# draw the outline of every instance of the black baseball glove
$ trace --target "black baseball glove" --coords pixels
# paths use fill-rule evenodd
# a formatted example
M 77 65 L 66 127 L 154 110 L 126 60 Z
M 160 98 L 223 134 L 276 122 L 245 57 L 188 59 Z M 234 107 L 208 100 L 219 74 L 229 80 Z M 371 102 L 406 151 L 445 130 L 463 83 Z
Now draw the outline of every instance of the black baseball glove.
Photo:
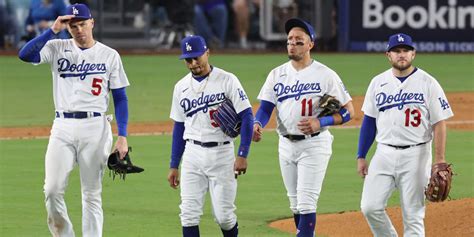
M 217 123 L 223 132 L 227 135 L 233 138 L 237 137 L 240 133 L 241 124 L 241 120 L 234 107 L 232 103 L 228 98 L 223 102 L 222 102 L 215 112 L 212 115 L 213 120 Z
M 322 110 L 319 114 L 318 117 L 322 117 L 332 115 L 336 113 L 340 110 L 342 106 L 340 102 L 335 97 L 328 94 L 324 94 L 320 100 L 319 103 L 319 108 L 323 109 Z
M 119 151 L 115 151 L 109 155 L 107 163 L 109 170 L 109 176 L 112 175 L 114 180 L 116 175 L 118 175 L 121 179 L 125 180 L 127 172 L 128 173 L 139 173 L 144 171 L 144 169 L 140 167 L 133 165 L 130 158 L 129 154 L 131 151 L 131 147 L 129 147 L 129 149 L 124 158 L 125 159 L 120 159 Z

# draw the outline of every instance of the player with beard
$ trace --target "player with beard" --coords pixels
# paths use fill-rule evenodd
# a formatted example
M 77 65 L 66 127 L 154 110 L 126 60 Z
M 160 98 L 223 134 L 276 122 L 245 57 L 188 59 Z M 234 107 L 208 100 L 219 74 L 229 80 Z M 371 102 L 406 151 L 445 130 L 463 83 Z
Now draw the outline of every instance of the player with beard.
M 341 124 L 349 121 L 353 115 L 354 111 L 350 96 L 338 75 L 328 67 L 312 59 L 309 51 L 314 47 L 315 35 L 313 27 L 302 19 L 292 18 L 285 23 L 285 28 L 287 35 L 287 50 L 290 61 L 273 69 L 269 74 L 258 96 L 261 103 L 256 115 L 253 138 L 256 143 L 262 139 L 262 129 L 268 122 L 274 108 L 276 107 L 277 129 L 279 136 L 279 160 L 281 172 L 290 203 L 290 208 L 293 213 L 298 237 L 314 236 L 316 220 L 316 209 L 328 163 L 332 153 L 332 145 L 333 137 L 328 130 L 328 126 Z M 321 110 L 320 99 L 326 94 L 333 96 L 340 101 L 343 106 L 337 114 L 317 118 Z
M 387 47 L 386 55 L 392 67 L 373 78 L 368 88 L 362 108 L 364 116 L 360 133 L 357 160 L 357 171 L 364 180 L 361 203 L 361 209 L 368 222 L 374 236 L 398 236 L 385 210 L 388 200 L 395 188 L 399 189 L 404 228 L 403 236 L 425 236 L 424 224 L 423 220 L 425 215 L 424 189 L 429 181 L 432 158 L 431 144 L 433 139 L 435 146 L 435 163 L 445 163 L 446 125 L 445 120 L 454 115 L 439 83 L 430 75 L 421 69 L 413 66 L 411 62 L 415 59 L 416 51 L 411 36 L 401 33 L 390 36 Z M 368 167 L 365 157 L 375 138 L 378 144 L 375 153 Z

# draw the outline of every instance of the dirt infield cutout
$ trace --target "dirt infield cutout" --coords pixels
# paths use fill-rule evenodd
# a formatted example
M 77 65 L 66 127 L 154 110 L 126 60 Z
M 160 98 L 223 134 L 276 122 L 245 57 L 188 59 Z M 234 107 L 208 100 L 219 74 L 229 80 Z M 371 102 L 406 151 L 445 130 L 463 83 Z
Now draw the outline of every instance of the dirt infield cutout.
M 474 198 L 454 200 L 439 203 L 428 203 L 425 218 L 425 236 L 450 236 L 448 237 L 474 236 Z M 316 235 L 321 235 L 331 237 L 359 237 L 372 236 L 368 225 L 361 212 L 347 212 L 331 214 L 323 214 L 317 216 L 316 231 Z M 392 207 L 386 209 L 396 229 L 399 236 L 403 236 L 403 227 L 400 207 Z M 276 228 L 282 231 L 292 233 L 296 233 L 296 229 L 292 218 L 270 223 L 270 227 Z

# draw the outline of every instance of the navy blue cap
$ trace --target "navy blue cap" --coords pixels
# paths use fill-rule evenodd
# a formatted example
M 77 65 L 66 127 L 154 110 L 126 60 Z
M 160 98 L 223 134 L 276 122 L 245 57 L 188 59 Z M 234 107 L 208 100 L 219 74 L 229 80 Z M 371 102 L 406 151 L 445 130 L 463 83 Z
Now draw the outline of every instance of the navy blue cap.
M 387 52 L 394 48 L 394 47 L 401 46 L 405 46 L 415 49 L 414 45 L 413 44 L 412 39 L 409 35 L 402 33 L 398 33 L 389 37 L 388 43 L 387 46 Z
M 207 50 L 208 49 L 205 41 L 204 38 L 198 35 L 192 35 L 185 37 L 181 42 L 181 47 L 182 53 L 179 59 L 194 58 L 198 57 L 204 54 Z
M 315 32 L 313 28 L 310 24 L 303 20 L 298 18 L 292 18 L 285 22 L 285 30 L 287 34 L 289 34 L 290 30 L 295 27 L 299 27 L 304 29 L 306 33 L 310 36 L 311 41 L 315 41 L 316 36 Z
M 92 17 L 89 8 L 84 4 L 72 4 L 74 5 L 69 5 L 66 10 L 66 15 L 73 15 L 75 16 L 74 19 L 91 19 Z

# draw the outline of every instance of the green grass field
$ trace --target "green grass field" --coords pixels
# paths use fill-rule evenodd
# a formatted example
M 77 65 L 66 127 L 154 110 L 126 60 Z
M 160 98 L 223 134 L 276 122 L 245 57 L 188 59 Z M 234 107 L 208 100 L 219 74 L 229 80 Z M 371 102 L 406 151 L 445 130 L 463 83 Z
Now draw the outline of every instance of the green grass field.
M 113 181 L 106 174 L 103 184 L 103 206 L 105 213 L 104 236 L 180 236 L 181 230 L 179 219 L 179 191 L 169 188 L 166 180 L 170 153 L 171 136 L 132 136 L 127 140 L 134 148 L 132 156 L 136 164 L 143 166 L 146 170 L 143 174 L 129 176 L 125 182 L 118 180 Z M 47 139 L 27 140 L 0 140 L 0 236 L 50 236 L 47 227 L 43 193 L 44 161 Z M 263 141 L 252 146 L 247 174 L 239 178 L 237 206 L 241 236 L 276 237 L 294 235 L 267 228 L 268 221 L 291 217 L 288 203 L 278 167 L 277 150 L 277 137 L 275 132 L 265 132 Z M 0 127 L 31 126 L 47 126 L 52 123 L 54 111 L 52 93 L 51 73 L 48 65 L 34 66 L 21 62 L 15 57 L 0 56 Z M 129 98 L 131 122 L 147 122 L 168 121 L 173 86 L 187 71 L 182 62 L 178 61 L 176 56 L 123 56 L 123 62 L 132 85 L 126 90 Z M 329 213 L 359 209 L 362 180 L 357 176 L 355 156 L 359 129 L 332 129 L 335 139 L 333 153 L 318 206 L 318 213 Z M 352 95 L 363 95 L 371 78 L 390 67 L 383 54 L 313 54 L 314 58 L 334 69 L 341 77 Z M 446 92 L 474 91 L 474 55 L 418 54 L 415 64 L 436 77 Z M 284 54 L 265 55 L 221 55 L 211 56 L 211 63 L 236 74 L 240 79 L 252 102 L 257 102 L 256 97 L 269 71 L 287 60 Z M 455 165 L 456 175 L 451 197 L 457 199 L 474 196 L 473 178 L 474 132 L 450 131 L 448 132 L 447 159 Z M 71 175 L 66 198 L 69 213 L 79 237 L 81 227 L 81 216 L 79 175 L 77 169 Z M 212 218 L 208 198 L 201 224 L 201 236 L 221 236 L 220 231 Z M 389 202 L 391 206 L 400 204 L 397 195 L 393 195 Z
M 179 207 L 179 191 L 170 188 L 166 180 L 168 169 L 170 140 L 170 136 L 145 136 L 141 137 L 131 136 L 128 142 L 134 146 L 132 157 L 136 163 L 147 169 L 141 174 L 128 176 L 126 181 L 114 180 L 105 175 L 103 185 L 103 206 L 105 214 L 104 236 L 180 236 Z M 45 138 L 35 140 L 0 140 L 1 153 L 0 166 L 0 236 L 48 236 L 42 189 L 44 174 L 44 153 L 48 142 Z M 291 216 L 288 203 L 278 167 L 277 150 L 277 137 L 274 132 L 266 132 L 262 141 L 253 145 L 249 159 L 249 169 L 246 175 L 239 177 L 238 195 L 236 204 L 241 236 L 269 237 L 294 236 L 266 227 L 269 221 Z M 334 152 L 329 165 L 318 207 L 318 213 L 328 213 L 359 209 L 362 180 L 356 173 L 356 162 L 354 158 L 358 129 L 332 129 L 335 139 L 333 148 Z M 448 135 L 447 156 L 455 165 L 456 174 L 451 197 L 455 199 L 474 196 L 474 190 L 472 185 L 473 175 L 472 150 L 465 149 L 473 145 L 474 133 L 468 132 L 450 131 Z M 71 175 L 66 198 L 69 213 L 75 227 L 76 233 L 80 233 L 80 220 L 81 216 L 79 175 L 77 169 Z M 202 236 L 220 236 L 220 231 L 212 218 L 208 200 L 200 229 Z M 398 196 L 394 194 L 388 205 L 398 205 Z
M 54 112 L 52 93 L 51 73 L 49 65 L 33 66 L 14 57 L 0 56 L 1 71 L 0 76 L 0 126 L 14 126 L 47 125 L 51 124 Z M 134 122 L 141 121 L 168 121 L 172 94 L 174 84 L 186 74 L 187 70 L 182 62 L 178 60 L 177 56 L 167 55 L 165 56 L 123 56 L 123 63 L 131 84 L 127 90 L 130 106 L 130 121 Z M 364 95 L 371 78 L 390 67 L 384 54 L 314 54 L 314 58 L 334 69 L 340 76 L 352 95 Z M 415 61 L 416 65 L 433 75 L 440 83 L 446 92 L 461 91 L 474 91 L 474 55 L 420 54 Z M 257 102 L 256 97 L 268 74 L 271 69 L 287 61 L 285 54 L 271 54 L 267 55 L 221 55 L 211 56 L 210 60 L 212 64 L 227 70 L 238 76 L 252 102 Z

